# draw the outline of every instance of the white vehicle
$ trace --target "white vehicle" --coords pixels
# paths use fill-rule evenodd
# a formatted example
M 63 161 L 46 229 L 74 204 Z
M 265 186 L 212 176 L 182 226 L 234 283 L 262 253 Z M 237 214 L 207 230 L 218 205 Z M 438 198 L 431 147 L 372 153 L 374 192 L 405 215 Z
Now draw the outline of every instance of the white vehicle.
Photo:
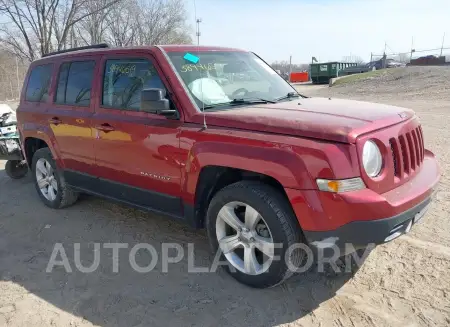
M 17 132 L 16 131 L 16 126 L 17 120 L 15 112 L 13 111 L 9 105 L 5 104 L 0 104 L 0 136 L 9 134 Z

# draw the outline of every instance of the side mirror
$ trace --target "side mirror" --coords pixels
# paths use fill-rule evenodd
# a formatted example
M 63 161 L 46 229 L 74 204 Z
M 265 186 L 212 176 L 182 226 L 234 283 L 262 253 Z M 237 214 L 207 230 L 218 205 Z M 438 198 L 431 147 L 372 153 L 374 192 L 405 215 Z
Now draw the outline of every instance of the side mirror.
M 152 88 L 147 89 L 143 89 L 141 92 L 141 111 L 151 113 L 159 114 L 166 111 L 170 109 L 170 105 L 169 101 L 166 97 L 166 92 L 164 89 Z

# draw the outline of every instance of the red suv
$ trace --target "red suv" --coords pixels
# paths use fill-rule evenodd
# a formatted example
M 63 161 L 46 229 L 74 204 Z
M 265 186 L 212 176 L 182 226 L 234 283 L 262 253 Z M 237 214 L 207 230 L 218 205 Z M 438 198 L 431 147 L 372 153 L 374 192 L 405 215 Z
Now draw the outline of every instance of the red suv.
M 17 114 L 23 150 L 32 172 L 38 194 L 46 205 L 53 208 L 62 208 L 75 203 L 79 193 L 89 193 L 169 216 L 198 228 L 206 227 L 214 251 L 220 249 L 228 263 L 227 270 L 240 282 L 256 287 L 268 287 L 280 283 L 292 274 L 290 267 L 300 264 L 307 252 L 299 244 L 318 250 L 333 248 L 345 254 L 351 249 L 362 249 L 371 243 L 380 244 L 393 239 L 408 231 L 427 209 L 439 177 L 437 161 L 432 153 L 424 148 L 424 138 L 419 120 L 411 110 L 385 105 L 326 98 L 310 98 L 301 95 L 255 53 L 229 48 L 186 46 L 159 46 L 132 48 L 108 48 L 105 44 L 53 53 L 32 63 L 26 78 Z

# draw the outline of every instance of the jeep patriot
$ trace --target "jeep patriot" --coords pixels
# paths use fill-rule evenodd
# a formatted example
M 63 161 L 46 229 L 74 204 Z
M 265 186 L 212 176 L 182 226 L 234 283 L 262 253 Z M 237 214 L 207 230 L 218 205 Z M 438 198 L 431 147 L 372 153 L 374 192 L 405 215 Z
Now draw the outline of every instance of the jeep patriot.
M 373 103 L 324 98 L 312 98 L 301 95 L 255 53 L 235 49 L 184 45 L 114 48 L 102 44 L 52 53 L 32 63 L 24 83 L 17 115 L 23 151 L 32 173 L 37 193 L 46 206 L 57 209 L 74 204 L 80 193 L 89 193 L 181 220 L 196 228 L 206 228 L 213 250 L 221 249 L 222 259 L 228 262 L 226 269 L 239 282 L 258 288 L 274 286 L 292 275 L 286 256 L 294 266 L 303 261 L 306 252 L 300 248 L 290 251 L 293 245 L 302 244 L 315 251 L 331 248 L 340 250 L 341 255 L 348 253 L 348 243 L 356 250 L 390 241 L 407 232 L 425 213 L 439 179 L 439 170 L 434 154 L 424 148 L 424 135 L 417 116 L 409 109 Z

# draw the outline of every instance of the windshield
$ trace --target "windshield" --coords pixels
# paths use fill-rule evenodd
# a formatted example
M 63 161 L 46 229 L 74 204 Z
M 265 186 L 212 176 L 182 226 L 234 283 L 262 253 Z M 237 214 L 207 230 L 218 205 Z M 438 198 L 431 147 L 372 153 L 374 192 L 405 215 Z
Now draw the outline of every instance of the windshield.
M 248 104 L 253 101 L 262 101 L 271 102 L 289 98 L 293 93 L 298 94 L 291 86 L 268 65 L 252 53 L 233 51 L 202 51 L 194 53 L 174 52 L 168 52 L 168 55 L 187 88 L 200 108 L 205 107 L 211 108 L 226 105 Z

